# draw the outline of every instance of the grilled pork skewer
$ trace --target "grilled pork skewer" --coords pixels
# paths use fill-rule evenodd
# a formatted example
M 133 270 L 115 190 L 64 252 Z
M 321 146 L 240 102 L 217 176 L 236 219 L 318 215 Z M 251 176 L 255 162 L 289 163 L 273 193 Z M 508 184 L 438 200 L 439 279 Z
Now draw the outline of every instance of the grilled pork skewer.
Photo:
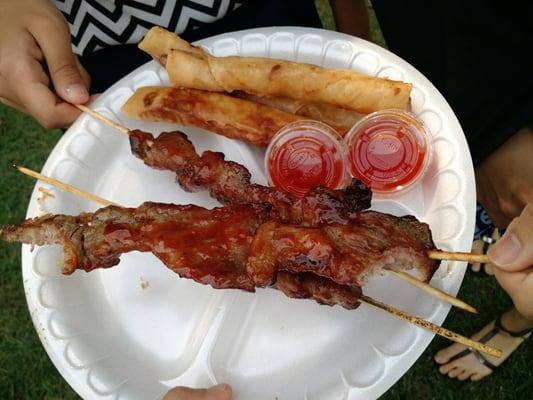
M 357 210 L 370 207 L 371 191 L 363 185 L 353 184 L 343 192 L 319 188 L 311 190 L 303 199 L 299 199 L 278 189 L 251 184 L 249 171 L 242 165 L 224 160 L 223 154 L 207 151 L 200 156 L 196 152 L 192 144 L 182 132 L 162 132 L 156 140 L 151 134 L 138 130 L 132 131 L 107 119 L 89 108 L 81 105 L 80 109 L 129 135 L 132 152 L 149 166 L 175 172 L 179 183 L 185 190 L 194 191 L 204 188 L 209 189 L 212 196 L 225 204 L 268 204 L 272 206 L 274 216 L 284 221 L 301 225 L 318 225 L 336 223 L 348 223 Z M 397 277 L 453 305 L 472 313 L 478 313 L 475 308 L 441 291 L 402 272 L 394 272 Z
M 482 262 L 489 263 L 488 255 L 463 252 L 453 252 L 443 251 L 435 249 L 428 252 L 429 257 L 436 260 L 450 260 L 472 262 Z M 126 127 L 112 120 L 84 105 L 74 105 L 82 111 L 125 134 L 129 134 L 132 131 Z M 359 193 L 363 199 L 359 200 L 361 209 L 370 208 L 371 193 L 367 194 L 363 191 Z M 143 142 L 150 148 L 154 143 L 152 139 L 146 138 Z
M 439 289 L 435 288 L 427 283 L 418 280 L 412 276 L 402 271 L 395 271 L 391 270 L 389 271 L 401 279 L 424 291 L 432 296 L 457 307 L 475 314 L 479 312 L 476 309 L 463 301 L 454 297 Z M 18 166 L 17 169 L 24 174 L 43 181 L 63 190 L 74 194 L 78 196 L 97 203 L 104 206 L 113 205 L 119 206 L 119 205 L 108 200 L 99 197 L 87 192 L 85 192 L 65 183 L 43 175 L 39 173 L 23 167 Z M 427 251 L 429 256 L 431 251 Z
M 369 276 L 382 274 L 387 269 L 402 271 L 413 269 L 425 280 L 430 279 L 438 264 L 427 257 L 427 249 L 432 247 L 429 228 L 412 217 L 396 217 L 370 211 L 360 214 L 357 224 L 316 227 L 304 227 L 286 224 L 270 219 L 266 209 L 237 206 L 209 210 L 193 205 L 184 206 L 154 203 L 145 203 L 138 208 L 104 207 L 93 213 L 84 213 L 77 217 L 59 215 L 43 217 L 26 221 L 20 225 L 3 227 L 3 239 L 40 245 L 47 244 L 63 244 L 65 248 L 63 273 L 70 274 L 76 269 L 90 270 L 109 267 L 118 264 L 120 254 L 132 251 L 150 251 L 181 276 L 218 288 L 238 288 L 251 291 L 256 287 L 265 287 L 275 283 L 277 270 L 292 273 L 309 272 L 331 280 L 340 285 L 359 286 L 364 284 Z
M 311 298 L 322 304 L 332 305 L 337 304 L 349 309 L 356 309 L 361 301 L 382 309 L 400 318 L 455 341 L 495 356 L 500 356 L 501 352 L 363 295 L 360 286 L 370 274 L 379 273 L 386 268 L 417 265 L 426 254 L 422 231 L 413 230 L 412 218 L 388 216 L 394 221 L 395 232 L 384 232 L 385 236 L 376 235 L 376 230 L 363 223 L 359 226 L 342 225 L 317 228 L 292 226 L 269 220 L 267 211 L 249 207 L 230 207 L 208 210 L 192 205 L 184 206 L 150 203 L 146 203 L 135 209 L 109 206 L 92 213 L 85 213 L 78 216 L 50 215 L 28 220 L 17 226 L 8 226 L 0 230 L 0 239 L 41 245 L 60 243 L 63 247 L 63 272 L 68 275 L 78 269 L 90 271 L 96 268 L 107 268 L 118 264 L 121 253 L 137 250 L 152 252 L 166 265 L 181 276 L 218 288 L 237 288 L 253 292 L 256 287 L 272 286 L 292 298 Z M 401 238 L 391 247 L 387 248 L 390 237 Z M 378 213 L 360 213 L 373 220 Z M 344 238 L 342 242 L 335 241 L 340 237 Z M 417 269 L 425 270 L 423 265 Z
M 309 226 L 317 226 L 330 224 L 349 223 L 350 215 L 369 208 L 371 200 L 371 191 L 363 184 L 355 181 L 344 190 L 334 190 L 322 187 L 312 189 L 301 199 L 280 189 L 251 183 L 251 173 L 243 166 L 234 162 L 224 160 L 224 154 L 206 150 L 200 157 L 185 134 L 178 131 L 161 133 L 156 139 L 149 133 L 138 130 L 129 130 L 124 127 L 119 127 L 120 131 L 129 134 L 132 153 L 152 168 L 172 171 L 176 174 L 177 180 L 183 189 L 188 191 L 209 190 L 210 195 L 226 205 L 270 205 L 272 216 L 288 223 Z M 116 129 L 117 124 L 84 106 L 77 106 L 82 110 L 87 112 L 106 123 L 112 122 Z

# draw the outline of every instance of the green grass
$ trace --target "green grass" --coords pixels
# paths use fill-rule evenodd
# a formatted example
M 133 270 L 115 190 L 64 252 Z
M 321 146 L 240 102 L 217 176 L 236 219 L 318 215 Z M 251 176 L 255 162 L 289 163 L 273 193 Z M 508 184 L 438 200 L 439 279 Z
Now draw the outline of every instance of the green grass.
M 21 269 L 20 246 L 0 243 L 0 399 L 59 399 L 78 398 L 58 373 L 47 356 L 36 334 L 27 309 L 22 282 Z M 60 137 L 60 131 L 44 131 L 35 121 L 0 104 L 0 224 L 20 222 L 24 217 L 31 192 L 35 182 L 15 171 L 11 164 L 15 162 L 39 171 L 51 150 Z
M 72 399 L 77 397 L 55 369 L 41 345 L 31 322 L 25 300 L 21 275 L 20 246 L 0 244 L 0 399 Z M 419 399 L 461 399 L 478 400 L 497 399 L 510 400 L 532 398 L 533 386 L 531 359 L 533 352 L 533 341 L 524 344 L 503 367 L 492 376 L 477 383 L 467 382 L 462 383 L 442 377 L 437 371 L 432 359 L 434 353 L 448 343 L 443 339 L 436 338 L 415 364 L 382 398 L 388 400 Z M 23 219 L 34 182 L 14 171 L 10 164 L 14 161 L 39 171 L 61 134 L 57 131 L 44 131 L 31 119 L 0 105 L 0 224 L 15 223 Z M 477 317 L 453 309 L 445 323 L 447 328 L 466 334 L 475 332 L 510 305 L 509 299 L 492 279 L 480 278 L 468 273 L 459 296 L 483 311 Z M 326 27 L 333 28 L 331 13 L 324 1 L 317 1 L 321 14 L 324 18 Z M 373 39 L 384 45 L 375 17 L 371 22 Z

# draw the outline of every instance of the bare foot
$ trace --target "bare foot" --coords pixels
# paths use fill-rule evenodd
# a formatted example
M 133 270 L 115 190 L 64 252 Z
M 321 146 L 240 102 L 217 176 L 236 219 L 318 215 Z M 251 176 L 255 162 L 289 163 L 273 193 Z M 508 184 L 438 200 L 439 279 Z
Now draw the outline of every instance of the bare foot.
M 454 344 L 436 353 L 435 358 L 436 363 L 440 364 L 439 371 L 442 374 L 463 381 L 470 378 L 473 381 L 477 381 L 489 375 L 493 372 L 490 368 L 482 364 L 475 354 L 471 353 L 457 359 L 450 361 L 453 357 L 466 349 L 464 345 Z M 492 347 L 501 349 L 503 354 L 500 359 L 483 354 L 483 357 L 494 366 L 498 366 L 504 362 L 519 346 L 531 333 L 523 337 L 515 337 L 510 335 L 503 331 L 500 331 L 485 343 Z M 502 315 L 501 324 L 503 328 L 512 332 L 519 332 L 533 327 L 533 321 L 525 319 L 513 308 Z M 493 321 L 482 329 L 481 331 L 472 336 L 472 339 L 479 340 L 493 328 L 495 323 Z
M 485 235 L 482 239 L 474 241 L 472 247 L 472 252 L 480 254 L 486 254 L 488 250 L 500 237 L 498 229 L 494 229 L 492 233 Z M 471 266 L 472 271 L 478 273 L 482 267 L 487 275 L 494 275 L 494 267 L 492 263 L 487 263 L 483 264 L 477 263 L 472 263 Z

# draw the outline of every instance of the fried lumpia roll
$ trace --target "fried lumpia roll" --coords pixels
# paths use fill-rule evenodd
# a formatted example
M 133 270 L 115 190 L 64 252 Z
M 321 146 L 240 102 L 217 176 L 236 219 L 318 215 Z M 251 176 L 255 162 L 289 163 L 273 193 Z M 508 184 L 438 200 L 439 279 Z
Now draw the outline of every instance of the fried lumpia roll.
M 173 86 L 212 90 L 223 90 L 230 93 L 237 90 L 260 96 L 286 97 L 316 103 L 324 103 L 366 114 L 376 111 L 390 108 L 407 109 L 412 85 L 406 83 L 364 75 L 354 71 L 319 67 L 313 65 L 273 59 L 248 57 L 213 57 L 206 54 L 206 58 L 190 52 L 172 49 L 168 55 L 166 68 Z M 208 68 L 200 67 L 201 62 L 208 63 Z
M 168 54 L 171 49 L 177 49 L 201 56 L 205 53 L 201 48 L 193 46 L 186 41 L 182 39 L 174 33 L 157 26 L 150 29 L 142 40 L 138 45 L 140 49 L 147 53 L 159 62 L 163 67 L 166 63 L 166 59 Z
M 239 139 L 258 146 L 267 146 L 271 139 L 279 129 L 292 122 L 309 118 L 286 113 L 280 110 L 245 100 L 235 98 L 225 94 L 190 89 L 161 87 L 144 87 L 137 90 L 122 107 L 122 111 L 129 117 L 148 121 L 167 122 L 202 128 L 234 139 Z
M 311 103 L 323 103 L 365 114 L 375 111 L 391 108 L 408 109 L 412 84 L 370 76 L 350 70 L 327 68 L 275 59 L 248 57 L 213 57 L 200 48 L 192 46 L 171 32 L 163 33 L 161 28 L 153 28 L 138 47 L 146 51 L 166 67 L 173 86 L 215 91 L 225 91 L 231 93 L 238 90 L 257 96 L 286 97 Z
M 233 96 L 252 101 L 275 108 L 288 113 L 308 117 L 309 119 L 323 122 L 337 129 L 342 134 L 347 131 L 365 115 L 353 111 L 344 109 L 327 104 L 310 103 L 305 101 L 279 97 L 263 97 L 237 91 L 231 94 Z

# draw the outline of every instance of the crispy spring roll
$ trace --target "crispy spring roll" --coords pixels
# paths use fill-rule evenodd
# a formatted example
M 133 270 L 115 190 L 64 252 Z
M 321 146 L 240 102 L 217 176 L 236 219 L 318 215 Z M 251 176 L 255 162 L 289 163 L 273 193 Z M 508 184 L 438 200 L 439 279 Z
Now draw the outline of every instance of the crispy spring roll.
M 161 32 L 163 28 L 153 28 L 139 46 L 166 66 L 171 81 L 174 86 L 216 91 L 225 91 L 231 93 L 238 90 L 257 96 L 286 97 L 312 103 L 324 103 L 364 114 L 388 108 L 407 109 L 412 85 L 407 83 L 369 76 L 354 71 L 320 67 L 312 65 L 272 59 L 248 57 L 213 57 L 197 47 L 192 46 L 173 33 Z
M 159 27 L 152 27 L 147 33 L 138 46 L 139 48 L 147 53 L 159 62 L 163 67 L 166 63 L 166 59 L 168 54 L 171 49 L 177 49 L 201 56 L 205 55 L 204 54 L 203 50 L 190 44 L 186 41 L 182 39 L 174 33 L 170 32 L 163 28 Z
M 274 96 L 285 97 L 317 103 L 324 103 L 356 111 L 364 114 L 384 109 L 395 108 L 407 109 L 411 88 L 410 84 L 372 77 L 353 71 L 319 67 L 312 65 L 274 59 L 243 57 L 216 57 L 206 56 L 210 71 L 217 83 L 230 93 L 236 90 L 241 90 L 251 94 L 262 96 Z M 170 50 L 167 70 L 172 82 L 179 85 L 179 70 L 170 69 L 172 54 L 180 50 Z
M 242 140 L 258 146 L 267 146 L 273 136 L 284 126 L 292 122 L 308 119 L 308 118 L 286 113 L 277 109 L 245 100 L 235 98 L 225 94 L 184 88 L 152 87 L 141 87 L 135 92 L 122 107 L 122 111 L 129 117 L 149 121 L 176 123 L 181 125 L 199 127 L 230 138 Z
M 309 117 L 309 119 L 320 121 L 337 128 L 342 128 L 338 131 L 347 131 L 364 116 L 363 114 L 322 103 L 322 104 L 311 103 L 304 101 L 278 97 L 263 97 L 237 91 L 231 94 L 233 96 L 252 101 L 275 108 L 288 113 Z

